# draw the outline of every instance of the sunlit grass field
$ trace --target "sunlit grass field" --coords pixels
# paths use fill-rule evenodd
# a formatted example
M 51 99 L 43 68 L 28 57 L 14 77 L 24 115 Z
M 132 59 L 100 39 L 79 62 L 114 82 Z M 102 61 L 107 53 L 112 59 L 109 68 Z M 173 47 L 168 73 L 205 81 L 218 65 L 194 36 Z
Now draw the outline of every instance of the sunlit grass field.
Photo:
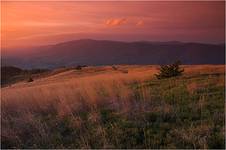
M 33 82 L 19 82 L 1 89 L 1 131 L 2 148 L 142 148 L 224 148 L 225 136 L 224 114 L 225 108 L 225 65 L 217 65 L 181 66 L 186 70 L 182 76 L 159 80 L 155 78 L 154 74 L 158 72 L 158 66 L 124 66 L 122 65 L 113 70 L 111 66 L 93 67 L 88 67 L 81 70 L 70 69 L 56 70 L 51 74 L 41 77 L 35 78 Z

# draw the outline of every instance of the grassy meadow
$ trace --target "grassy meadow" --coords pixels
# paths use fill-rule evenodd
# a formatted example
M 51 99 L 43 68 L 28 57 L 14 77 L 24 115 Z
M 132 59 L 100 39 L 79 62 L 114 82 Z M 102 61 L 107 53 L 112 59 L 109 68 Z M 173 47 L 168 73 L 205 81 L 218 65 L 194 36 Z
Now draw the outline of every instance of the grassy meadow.
M 197 149 L 202 148 L 225 148 L 225 74 L 225 65 L 210 65 L 182 66 L 185 71 L 182 76 L 159 80 L 155 78 L 154 74 L 158 72 L 158 66 L 149 65 L 145 66 L 126 66 L 120 65 L 115 69 L 110 66 L 94 67 L 87 67 L 81 70 L 72 69 L 58 70 L 43 77 L 35 78 L 33 82 L 20 82 L 1 88 L 1 131 L 2 148 L 135 148 L 139 149 L 148 148 L 193 148 Z

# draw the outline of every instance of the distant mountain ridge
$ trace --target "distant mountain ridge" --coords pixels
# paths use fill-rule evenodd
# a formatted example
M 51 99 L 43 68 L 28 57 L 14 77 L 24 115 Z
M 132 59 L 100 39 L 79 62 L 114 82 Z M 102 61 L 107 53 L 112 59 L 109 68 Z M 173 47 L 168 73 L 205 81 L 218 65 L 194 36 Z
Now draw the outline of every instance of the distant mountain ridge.
M 100 65 L 123 64 L 166 64 L 171 63 L 176 60 L 181 60 L 183 64 L 224 64 L 225 62 L 224 58 L 225 54 L 225 44 L 215 44 L 193 43 L 185 43 L 176 41 L 168 42 L 157 42 L 141 41 L 131 42 L 113 41 L 103 40 L 81 39 L 82 40 L 77 40 L 60 43 L 53 45 L 44 46 L 35 48 L 32 49 L 32 53 L 28 53 L 26 57 L 24 56 L 10 56 L 4 57 L 3 55 L 2 62 L 3 65 L 12 65 L 25 68 L 53 68 L 61 66 L 86 65 Z

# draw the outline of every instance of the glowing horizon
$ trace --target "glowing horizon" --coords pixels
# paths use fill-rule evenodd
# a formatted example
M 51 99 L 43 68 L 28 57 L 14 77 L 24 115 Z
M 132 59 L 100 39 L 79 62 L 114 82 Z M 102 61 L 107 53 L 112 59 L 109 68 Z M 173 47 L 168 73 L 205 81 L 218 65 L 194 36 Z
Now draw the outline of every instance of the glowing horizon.
M 2 32 L 1 30 L 2 47 L 9 47 L 30 46 L 45 45 L 70 40 L 86 38 L 111 40 L 132 41 L 142 40 L 151 41 L 187 41 L 213 43 L 219 43 L 224 42 L 225 24 L 224 1 L 220 2 L 1 2 L 2 21 L 1 22 Z

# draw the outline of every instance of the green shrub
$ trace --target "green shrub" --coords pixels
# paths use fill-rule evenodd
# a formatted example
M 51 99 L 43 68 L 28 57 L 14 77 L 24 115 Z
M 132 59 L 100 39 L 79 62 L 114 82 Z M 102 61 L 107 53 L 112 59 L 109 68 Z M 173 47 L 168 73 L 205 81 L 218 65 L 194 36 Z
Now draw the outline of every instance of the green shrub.
M 182 74 L 184 71 L 184 69 L 181 69 L 179 65 L 182 63 L 180 61 L 176 61 L 175 63 L 168 65 L 162 65 L 160 69 L 160 72 L 157 74 L 154 75 L 158 78 L 156 79 L 161 79 L 173 77 L 182 75 Z

